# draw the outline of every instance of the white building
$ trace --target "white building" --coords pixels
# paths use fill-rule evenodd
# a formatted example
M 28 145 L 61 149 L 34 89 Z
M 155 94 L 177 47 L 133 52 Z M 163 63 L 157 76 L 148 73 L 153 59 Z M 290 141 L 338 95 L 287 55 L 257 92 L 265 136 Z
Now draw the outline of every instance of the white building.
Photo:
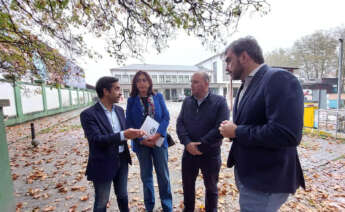
M 213 83 L 223 85 L 221 88 L 222 89 L 214 92 L 224 96 L 229 99 L 230 95 L 235 96 L 241 84 L 240 80 L 233 81 L 230 85 L 230 76 L 226 71 L 226 64 L 222 55 L 222 53 L 220 53 L 204 60 L 195 65 L 198 66 L 203 67 L 207 69 L 212 70 L 211 73 L 212 74 L 211 81 Z M 232 90 L 228 89 L 232 87 Z
M 177 100 L 179 96 L 183 95 L 187 96 L 191 96 L 190 82 L 192 75 L 196 72 L 202 71 L 208 73 L 210 77 L 210 92 L 229 98 L 228 94 L 230 82 L 230 77 L 226 73 L 225 68 L 225 64 L 220 53 L 207 59 L 193 66 L 171 65 L 159 65 L 141 64 L 137 64 L 116 68 L 111 68 L 111 75 L 119 79 L 124 97 L 128 98 L 130 92 L 132 80 L 136 72 L 140 70 L 148 72 L 152 78 L 154 90 L 163 94 L 166 100 Z M 237 90 L 240 86 L 240 82 L 237 81 L 232 84 L 233 90 L 232 94 L 235 95 Z

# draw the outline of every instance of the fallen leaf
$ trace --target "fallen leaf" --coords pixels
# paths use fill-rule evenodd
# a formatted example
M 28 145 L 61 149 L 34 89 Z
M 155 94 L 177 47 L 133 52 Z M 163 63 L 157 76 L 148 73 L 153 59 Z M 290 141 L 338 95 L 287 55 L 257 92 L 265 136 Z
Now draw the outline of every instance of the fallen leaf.
M 82 201 L 86 201 L 90 198 L 89 197 L 88 195 L 84 196 L 83 196 L 79 199 Z

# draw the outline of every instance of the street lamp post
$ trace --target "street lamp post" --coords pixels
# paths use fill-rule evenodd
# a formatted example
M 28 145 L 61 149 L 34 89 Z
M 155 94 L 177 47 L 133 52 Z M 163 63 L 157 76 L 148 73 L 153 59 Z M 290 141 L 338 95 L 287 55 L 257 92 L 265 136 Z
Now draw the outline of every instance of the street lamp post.
M 339 126 L 339 113 L 340 105 L 342 90 L 342 65 L 343 47 L 343 39 L 339 39 L 340 44 L 339 55 L 339 60 L 338 77 L 338 82 L 337 99 L 337 107 L 336 124 L 336 137 L 337 139 L 337 134 Z

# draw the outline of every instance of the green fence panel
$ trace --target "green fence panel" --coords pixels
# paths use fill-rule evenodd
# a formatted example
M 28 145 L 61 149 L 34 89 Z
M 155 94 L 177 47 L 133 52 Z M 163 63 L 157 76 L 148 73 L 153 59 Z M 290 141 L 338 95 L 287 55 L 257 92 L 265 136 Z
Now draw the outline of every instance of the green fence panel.
M 47 113 L 47 99 L 46 88 L 45 84 L 43 84 L 41 85 L 42 93 L 43 107 L 44 114 L 45 113 Z
M 43 83 L 38 83 L 19 82 L 15 81 L 13 86 L 14 92 L 14 96 L 16 112 L 16 116 L 9 117 L 5 122 L 5 126 L 9 126 L 21 123 L 35 119 L 56 114 L 70 111 L 88 106 L 94 103 L 93 98 L 91 101 L 87 101 L 86 94 L 89 96 L 95 96 L 96 94 L 95 90 L 89 89 L 85 89 L 71 88 L 63 89 L 68 91 L 68 97 L 69 105 L 63 105 L 62 93 L 60 87 L 58 89 L 58 94 L 59 108 L 48 109 L 47 104 L 47 89 L 52 87 Z M 39 111 L 30 113 L 23 113 L 23 105 L 22 101 L 21 92 L 22 86 L 30 85 L 41 86 L 42 89 L 43 111 Z M 10 81 L 4 80 L 0 80 L 1 81 L 9 82 Z M 72 92 L 76 96 L 74 97 L 72 96 Z M 80 99 L 83 98 L 83 100 Z
M 13 192 L 13 183 L 12 181 L 10 167 L 9 162 L 8 147 L 7 142 L 4 122 L 3 107 L 5 106 L 9 106 L 9 100 L 1 100 L 0 98 L 0 168 L 1 172 L 0 177 L 0 211 L 3 212 L 10 212 L 15 211 L 15 204 Z
M 18 121 L 20 121 L 23 117 L 23 111 L 22 106 L 21 95 L 20 88 L 21 90 L 20 82 L 14 82 L 14 89 L 15 101 L 17 116 Z

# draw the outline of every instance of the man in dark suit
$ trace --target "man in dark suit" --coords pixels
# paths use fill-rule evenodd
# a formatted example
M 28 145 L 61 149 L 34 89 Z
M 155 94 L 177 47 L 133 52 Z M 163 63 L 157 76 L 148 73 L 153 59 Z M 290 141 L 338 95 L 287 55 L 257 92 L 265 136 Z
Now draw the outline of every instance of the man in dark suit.
M 182 179 L 184 195 L 184 212 L 193 212 L 195 208 L 195 183 L 200 169 L 201 170 L 206 190 L 205 205 L 206 212 L 217 212 L 218 190 L 217 186 L 221 164 L 221 151 L 220 147 L 222 143 L 222 136 L 218 129 L 221 123 L 229 118 L 229 110 L 225 98 L 209 92 L 209 78 L 206 72 L 197 72 L 192 77 L 191 84 L 192 96 L 185 98 L 179 115 L 177 121 L 177 134 L 182 144 L 186 146 L 182 158 Z
M 227 70 L 234 80 L 242 80 L 242 85 L 236 98 L 232 121 L 224 121 L 219 129 L 222 135 L 229 138 L 233 141 L 227 163 L 228 167 L 234 166 L 235 178 L 240 194 L 240 204 L 241 212 L 254 211 L 266 212 L 271 211 L 277 211 L 287 199 L 290 193 L 294 193 L 299 186 L 306 187 L 297 151 L 297 147 L 301 141 L 303 124 L 303 93 L 299 82 L 293 74 L 284 70 L 271 68 L 264 64 L 261 48 L 253 37 L 246 37 L 235 41 L 229 45 L 225 52 Z
M 144 136 L 143 130 L 133 129 L 126 129 L 126 124 L 124 112 L 122 108 L 114 104 L 119 102 L 121 95 L 120 85 L 117 78 L 111 77 L 101 77 L 96 84 L 96 91 L 99 98 L 99 102 L 82 112 L 80 116 L 81 122 L 83 128 L 89 144 L 89 156 L 86 171 L 87 179 L 93 182 L 95 193 L 94 212 L 102 211 L 106 211 L 106 206 L 109 199 L 111 184 L 113 182 L 118 205 L 120 211 L 129 211 L 128 202 L 127 186 L 128 172 L 128 164 L 132 164 L 127 143 L 127 139 L 132 139 Z

